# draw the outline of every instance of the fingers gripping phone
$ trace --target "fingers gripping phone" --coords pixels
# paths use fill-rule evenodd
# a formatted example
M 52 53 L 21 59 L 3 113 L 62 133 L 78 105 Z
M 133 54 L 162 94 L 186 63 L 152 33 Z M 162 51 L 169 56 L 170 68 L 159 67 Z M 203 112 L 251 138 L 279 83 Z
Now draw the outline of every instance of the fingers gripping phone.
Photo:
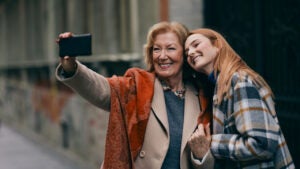
M 59 40 L 59 55 L 60 57 L 69 56 L 73 57 L 76 56 L 85 56 L 90 55 L 92 54 L 92 50 L 91 43 L 92 38 L 91 34 L 78 34 L 73 36 L 69 38 L 63 38 Z

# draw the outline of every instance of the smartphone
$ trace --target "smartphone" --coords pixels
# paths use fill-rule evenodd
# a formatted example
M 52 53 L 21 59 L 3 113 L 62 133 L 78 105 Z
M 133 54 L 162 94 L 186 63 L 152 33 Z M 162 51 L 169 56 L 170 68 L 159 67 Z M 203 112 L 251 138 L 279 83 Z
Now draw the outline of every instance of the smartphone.
M 59 56 L 61 57 L 68 56 L 72 57 L 77 56 L 84 56 L 91 55 L 92 53 L 92 49 L 91 44 L 92 38 L 91 34 L 76 34 L 69 38 L 64 38 L 60 39 L 59 44 Z

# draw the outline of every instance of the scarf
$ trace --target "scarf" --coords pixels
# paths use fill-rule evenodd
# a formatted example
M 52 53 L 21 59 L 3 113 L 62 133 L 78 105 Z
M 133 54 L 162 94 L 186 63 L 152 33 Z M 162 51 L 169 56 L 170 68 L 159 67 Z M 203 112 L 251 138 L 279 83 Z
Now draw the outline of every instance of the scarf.
M 154 88 L 155 74 L 136 68 L 131 68 L 121 77 L 114 76 L 108 79 L 111 89 L 111 106 L 108 126 L 106 140 L 104 161 L 102 168 L 105 169 L 134 169 L 134 162 L 143 144 L 147 124 L 151 108 L 151 104 L 154 92 Z M 203 120 L 206 116 L 204 115 L 198 118 L 198 122 L 205 122 L 210 120 Z M 203 96 L 199 95 L 202 101 L 207 102 L 202 98 Z

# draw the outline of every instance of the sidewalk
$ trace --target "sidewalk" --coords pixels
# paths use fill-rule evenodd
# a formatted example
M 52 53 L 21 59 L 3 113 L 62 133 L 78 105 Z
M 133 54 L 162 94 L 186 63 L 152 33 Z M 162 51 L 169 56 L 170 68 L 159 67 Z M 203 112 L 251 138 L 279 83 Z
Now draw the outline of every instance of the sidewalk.
M 0 162 L 1 168 L 6 169 L 90 169 L 84 165 L 73 159 L 68 158 L 55 150 L 50 148 L 50 147 L 37 142 L 32 139 L 29 139 L 19 133 L 18 132 L 2 123 L 0 127 Z

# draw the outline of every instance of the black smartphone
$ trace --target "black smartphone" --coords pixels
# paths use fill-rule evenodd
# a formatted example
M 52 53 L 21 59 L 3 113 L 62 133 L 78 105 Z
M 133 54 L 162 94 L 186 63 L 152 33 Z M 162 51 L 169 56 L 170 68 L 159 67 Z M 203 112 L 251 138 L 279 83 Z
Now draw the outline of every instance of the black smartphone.
M 92 49 L 91 44 L 92 38 L 91 34 L 76 34 L 69 38 L 64 38 L 60 39 L 59 44 L 59 56 L 61 57 L 68 56 L 72 57 L 77 56 L 84 56 L 91 55 L 92 53 Z

